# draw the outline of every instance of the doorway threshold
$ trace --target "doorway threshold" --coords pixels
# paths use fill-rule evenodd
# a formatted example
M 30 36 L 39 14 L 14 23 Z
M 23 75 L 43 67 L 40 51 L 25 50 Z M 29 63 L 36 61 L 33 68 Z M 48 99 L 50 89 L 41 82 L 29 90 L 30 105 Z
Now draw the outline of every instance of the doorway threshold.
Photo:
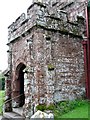
M 20 108 L 13 108 L 13 112 L 14 112 L 22 116 L 23 114 L 23 107 L 18 107 Z

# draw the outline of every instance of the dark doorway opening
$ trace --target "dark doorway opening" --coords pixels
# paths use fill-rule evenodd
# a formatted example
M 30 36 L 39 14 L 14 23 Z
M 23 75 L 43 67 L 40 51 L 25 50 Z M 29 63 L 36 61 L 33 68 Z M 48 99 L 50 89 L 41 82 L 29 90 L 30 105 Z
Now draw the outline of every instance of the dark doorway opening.
M 25 65 L 23 65 L 20 69 L 19 74 L 20 86 L 20 96 L 21 94 L 20 99 L 20 107 L 22 107 L 23 106 L 25 102 L 24 89 L 24 74 L 23 70 L 25 69 Z
M 19 98 L 17 98 L 19 101 L 19 107 L 21 107 L 25 104 L 25 100 L 24 89 L 24 74 L 23 70 L 27 67 L 22 63 L 21 63 L 17 66 L 16 73 L 18 77 L 17 82 L 18 85 L 16 86 L 20 87 L 18 89 L 18 94 Z

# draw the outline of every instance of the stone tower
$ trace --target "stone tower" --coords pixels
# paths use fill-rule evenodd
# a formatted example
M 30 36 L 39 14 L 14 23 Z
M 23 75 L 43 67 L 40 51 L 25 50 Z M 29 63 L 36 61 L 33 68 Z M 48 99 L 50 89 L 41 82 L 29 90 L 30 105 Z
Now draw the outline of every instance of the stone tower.
M 84 61 L 84 56 L 82 42 L 83 39 L 82 36 L 85 30 L 84 21 L 85 23 L 85 3 L 80 4 L 73 2 L 67 2 L 69 3 L 64 2 L 62 3 L 58 0 L 53 0 L 46 2 L 43 0 L 34 0 L 32 5 L 27 9 L 27 17 L 23 12 L 8 28 L 8 44 L 9 48 L 8 55 L 8 66 L 9 74 L 6 81 L 6 101 L 12 99 L 12 101 L 8 101 L 5 106 L 5 111 L 15 110 L 15 108 L 22 107 L 24 117 L 30 117 L 36 110 L 36 106 L 40 104 L 44 104 L 49 105 L 55 102 L 70 99 L 70 100 L 82 97 L 85 92 L 85 84 Z M 77 10 L 76 7 L 74 7 L 77 6 Z M 76 13 L 75 11 L 76 8 Z

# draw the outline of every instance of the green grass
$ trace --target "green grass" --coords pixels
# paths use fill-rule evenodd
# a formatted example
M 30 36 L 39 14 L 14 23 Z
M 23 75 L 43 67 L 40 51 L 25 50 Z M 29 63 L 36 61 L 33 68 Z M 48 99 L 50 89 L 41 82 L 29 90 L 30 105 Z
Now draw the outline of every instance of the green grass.
M 61 115 L 61 112 L 59 110 L 55 110 L 55 120 L 57 120 L 57 118 L 88 118 L 88 114 L 89 110 L 87 109 L 90 107 L 88 107 L 90 103 L 86 100 L 87 101 L 83 100 L 85 101 L 76 101 L 76 103 L 74 102 L 73 101 L 72 106 L 74 106 L 70 111 L 70 108 L 71 106 L 66 107 L 66 105 L 63 109 L 63 110 L 66 109 L 67 109 L 68 112 L 65 113 L 64 111 Z
M 3 106 L 5 95 L 5 91 L 0 91 L 0 113 L 1 115 L 3 110 Z
M 45 111 L 46 110 L 52 110 L 53 111 L 55 120 L 57 120 L 59 118 L 84 118 L 88 119 L 88 114 L 90 106 L 90 102 L 87 100 L 79 99 L 81 100 L 66 101 L 61 101 L 57 103 L 49 105 L 50 106 L 46 106 L 46 104 L 42 105 L 39 105 L 35 108 L 37 108 L 37 110 Z
M 61 116 L 61 118 L 88 118 L 88 105 L 86 104 L 84 105 L 83 105 L 79 107 L 78 107 L 71 111 Z

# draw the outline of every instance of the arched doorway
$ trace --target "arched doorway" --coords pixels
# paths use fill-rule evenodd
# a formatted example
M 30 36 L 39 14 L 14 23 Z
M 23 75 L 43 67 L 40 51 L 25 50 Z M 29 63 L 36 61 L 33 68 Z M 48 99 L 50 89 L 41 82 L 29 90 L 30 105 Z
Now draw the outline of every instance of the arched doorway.
M 24 88 L 24 72 L 23 71 L 25 68 L 26 67 L 25 64 L 21 63 L 17 66 L 16 71 L 17 80 L 16 78 L 17 83 L 16 81 L 17 85 L 18 86 L 16 86 L 18 90 L 17 98 L 19 103 L 19 107 L 22 107 L 24 105 L 25 101 Z

